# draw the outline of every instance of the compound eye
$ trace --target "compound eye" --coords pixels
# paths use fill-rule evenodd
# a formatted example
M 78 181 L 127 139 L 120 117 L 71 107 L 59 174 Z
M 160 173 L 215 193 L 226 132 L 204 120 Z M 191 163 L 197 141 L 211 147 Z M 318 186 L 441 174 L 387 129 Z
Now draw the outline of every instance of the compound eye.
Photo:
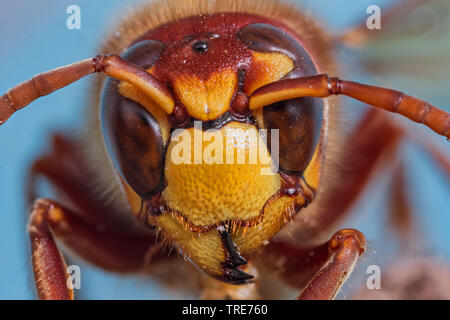
M 140 197 L 146 198 L 156 192 L 162 180 L 164 144 L 160 127 L 158 121 L 142 106 L 133 100 L 123 97 L 118 90 L 120 81 L 113 79 L 108 79 L 105 83 L 102 96 L 101 109 L 101 119 L 102 129 L 107 148 L 115 167 L 121 176 Z M 150 68 L 158 59 L 164 50 L 164 44 L 154 40 L 146 40 L 137 43 L 125 51 L 122 56 L 129 61 L 146 69 Z
M 262 112 L 263 124 L 266 129 L 279 129 L 279 167 L 282 172 L 289 174 L 302 175 L 310 161 L 320 137 L 324 101 L 317 98 L 301 98 L 283 101 L 264 107 Z M 255 23 L 242 28 L 239 33 L 240 40 L 253 50 L 260 52 L 280 52 L 291 58 L 294 63 L 294 69 L 283 78 L 290 78 L 307 76 L 317 74 L 317 70 L 310 56 L 300 43 L 286 32 L 272 25 L 260 23 Z M 269 151 L 272 146 L 271 133 L 268 137 Z
M 268 129 L 279 129 L 279 167 L 282 172 L 289 174 L 302 175 L 313 155 L 316 146 L 319 141 L 322 121 L 322 110 L 323 102 L 316 98 L 298 98 L 279 102 L 263 108 L 263 119 L 264 127 Z M 271 150 L 271 135 L 268 135 L 268 140 L 269 150 Z
M 149 69 L 158 59 L 161 55 L 165 49 L 165 45 L 161 42 L 156 40 L 145 40 L 137 43 L 133 45 L 120 55 L 128 61 L 133 63 L 145 69 Z
M 164 150 L 163 141 L 160 128 L 158 123 L 149 112 L 137 103 L 129 99 L 121 97 L 113 112 L 109 112 L 104 131 L 107 147 L 115 166 L 121 175 L 139 196 L 146 198 L 156 191 L 161 181 L 163 172 L 163 154 Z

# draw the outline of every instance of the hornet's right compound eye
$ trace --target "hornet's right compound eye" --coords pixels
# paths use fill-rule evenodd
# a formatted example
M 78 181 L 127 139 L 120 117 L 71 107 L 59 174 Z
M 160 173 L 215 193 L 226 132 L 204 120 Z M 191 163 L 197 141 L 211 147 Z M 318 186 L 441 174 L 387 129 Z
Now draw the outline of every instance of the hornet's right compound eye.
M 306 97 L 281 101 L 265 106 L 262 111 L 262 123 L 265 129 L 279 130 L 279 169 L 286 174 L 302 175 L 311 160 L 320 136 L 322 121 L 324 101 L 318 98 Z M 276 52 L 283 53 L 294 61 L 294 69 L 286 75 L 283 79 L 317 75 L 317 69 L 308 53 L 299 42 L 286 32 L 274 26 L 261 23 L 256 23 L 243 27 L 239 33 L 239 37 L 249 48 L 258 52 Z M 272 150 L 271 134 L 267 137 L 269 149 Z

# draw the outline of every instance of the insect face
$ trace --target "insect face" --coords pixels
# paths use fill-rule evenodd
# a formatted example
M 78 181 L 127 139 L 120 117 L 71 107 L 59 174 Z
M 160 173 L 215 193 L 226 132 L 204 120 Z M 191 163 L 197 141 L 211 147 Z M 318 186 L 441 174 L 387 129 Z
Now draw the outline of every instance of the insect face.
M 255 112 L 249 110 L 248 97 L 258 88 L 280 79 L 318 74 L 317 68 L 295 34 L 282 26 L 259 16 L 232 13 L 190 17 L 158 27 L 141 36 L 121 55 L 127 60 L 145 69 L 160 83 L 169 88 L 175 102 L 174 112 L 168 117 L 157 103 L 128 82 L 110 79 L 104 85 L 101 116 L 104 137 L 120 181 L 136 214 L 147 223 L 155 225 L 197 266 L 217 278 L 235 283 L 242 283 L 252 277 L 237 269 L 246 260 L 239 255 L 247 255 L 273 236 L 300 208 L 311 201 L 319 176 L 325 134 L 321 135 L 322 120 L 326 115 L 323 101 L 315 98 L 299 98 L 282 101 Z

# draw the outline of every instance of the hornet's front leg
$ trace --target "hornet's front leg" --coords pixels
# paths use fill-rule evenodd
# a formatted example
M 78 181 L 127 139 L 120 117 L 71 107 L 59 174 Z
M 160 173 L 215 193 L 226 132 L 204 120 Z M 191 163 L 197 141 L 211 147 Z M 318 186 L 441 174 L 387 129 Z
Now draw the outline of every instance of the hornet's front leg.
M 106 269 L 123 272 L 138 271 L 145 267 L 145 254 L 154 242 L 150 238 L 119 233 L 111 230 L 102 230 L 78 217 L 75 213 L 52 200 L 46 199 L 37 199 L 34 204 L 31 212 L 29 224 L 29 232 L 32 250 L 32 261 L 37 293 L 40 299 L 53 300 L 59 300 L 74 299 L 73 290 L 67 287 L 67 274 L 65 261 L 56 244 L 56 238 L 75 253 L 88 261 Z
M 365 236 L 360 232 L 353 229 L 344 229 L 335 233 L 330 240 L 315 245 L 307 246 L 301 246 L 282 241 L 272 242 L 264 247 L 263 254 L 264 260 L 262 263 L 272 269 L 291 285 L 297 288 L 304 288 L 298 299 L 306 300 L 308 299 L 312 300 L 333 299 L 336 295 L 344 282 L 352 271 L 357 259 L 365 251 Z
M 315 300 L 334 299 L 342 286 L 352 271 L 358 258 L 365 250 L 365 236 L 360 232 L 353 229 L 344 229 L 335 233 L 328 243 L 328 256 L 319 270 L 306 286 L 298 298 L 300 300 Z
M 66 264 L 63 257 L 57 248 L 52 231 L 53 227 L 60 228 L 63 222 L 63 215 L 62 211 L 48 200 L 41 199 L 36 201 L 32 209 L 29 225 L 29 233 L 31 242 L 33 271 L 35 279 L 36 288 L 39 299 L 48 300 L 72 300 L 74 297 L 73 289 L 68 288 L 67 284 L 68 274 L 66 271 Z

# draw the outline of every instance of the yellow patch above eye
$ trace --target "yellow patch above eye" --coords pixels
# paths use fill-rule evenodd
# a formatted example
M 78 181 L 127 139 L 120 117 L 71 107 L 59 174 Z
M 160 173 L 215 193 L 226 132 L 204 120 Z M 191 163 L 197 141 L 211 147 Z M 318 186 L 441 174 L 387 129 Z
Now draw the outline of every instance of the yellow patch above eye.
M 212 120 L 217 118 L 228 110 L 237 85 L 237 76 L 235 72 L 231 70 L 216 71 L 207 80 L 203 80 L 194 75 L 184 75 L 177 78 L 174 83 L 174 91 L 191 116 L 204 121 Z
M 321 176 L 322 169 L 323 155 L 322 153 L 320 144 L 318 144 L 311 160 L 309 164 L 304 173 L 304 177 L 309 186 L 316 190 L 318 189 Z
M 147 111 L 149 111 L 156 120 L 161 128 L 161 132 L 164 142 L 167 143 L 169 139 L 170 131 L 167 115 L 156 102 L 155 102 L 146 94 L 133 85 L 125 81 L 121 81 L 119 87 L 119 93 L 123 96 L 136 102 L 143 106 Z
M 294 62 L 287 56 L 281 53 L 268 53 L 254 52 L 252 65 L 249 73 L 246 77 L 244 92 L 248 95 L 250 95 L 257 89 L 272 82 L 279 80 L 294 69 Z

